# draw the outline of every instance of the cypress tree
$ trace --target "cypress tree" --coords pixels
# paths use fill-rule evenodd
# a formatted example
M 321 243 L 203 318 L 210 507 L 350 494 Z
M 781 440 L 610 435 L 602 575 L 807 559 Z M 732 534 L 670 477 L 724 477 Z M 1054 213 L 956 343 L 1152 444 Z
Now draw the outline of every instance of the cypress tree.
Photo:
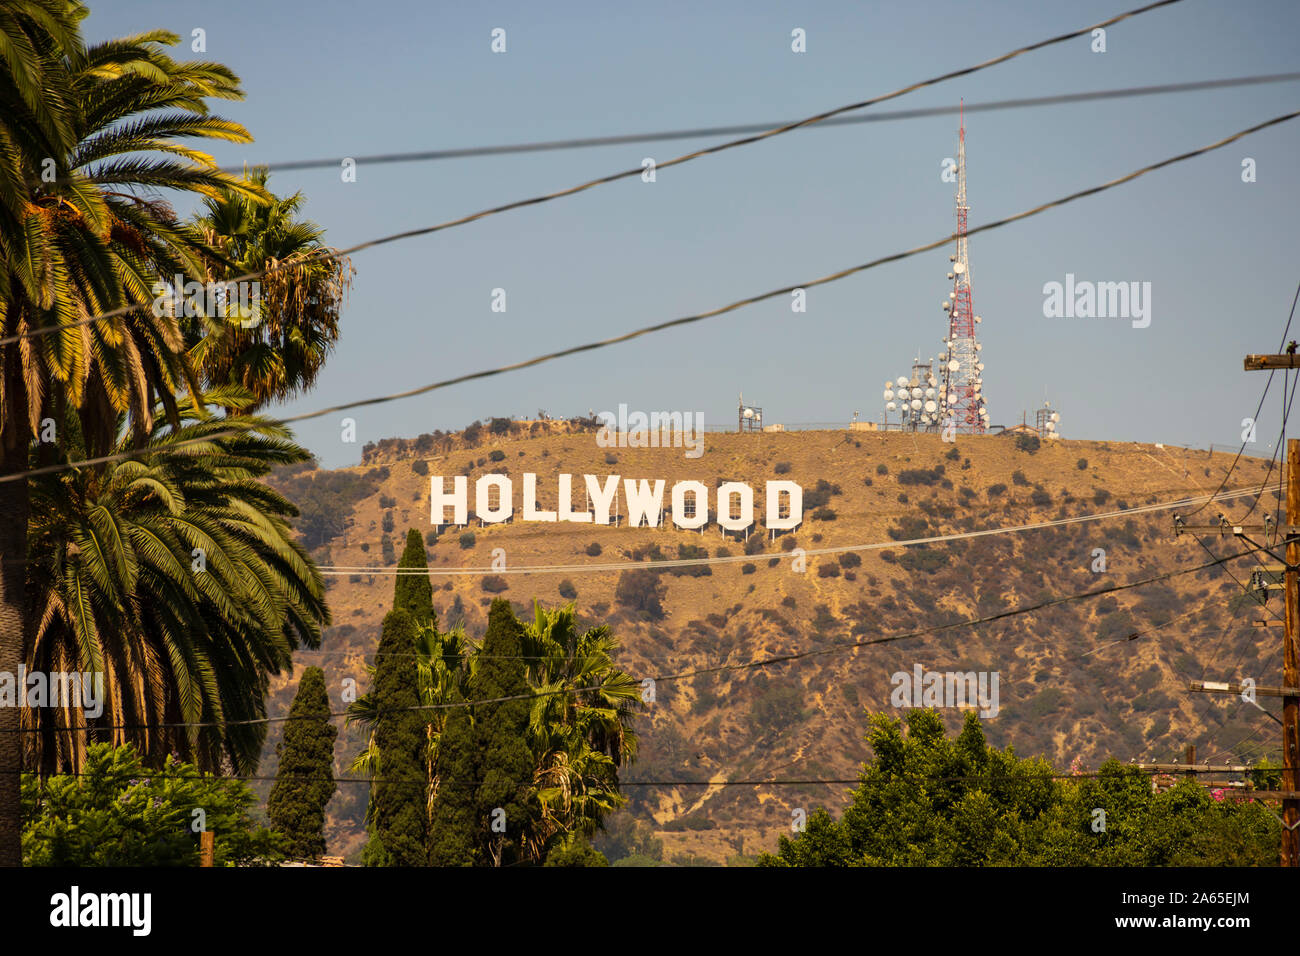
M 432 587 L 428 574 L 427 556 L 421 536 L 416 529 L 409 529 L 404 550 L 398 565 L 399 572 L 396 578 L 393 607 L 405 609 L 412 617 L 416 625 L 437 625 L 432 603 Z M 399 573 L 417 569 L 423 570 L 425 574 Z
M 479 827 L 486 862 L 497 866 L 516 862 L 522 858 L 521 841 L 528 815 L 534 765 L 526 740 L 530 710 L 528 698 L 475 704 L 473 717 L 480 785 L 477 796 Z M 527 696 L 531 691 L 521 656 L 523 628 L 508 601 L 497 597 L 491 605 L 486 633 L 480 653 L 478 668 L 470 683 L 471 699 L 482 702 L 504 697 Z
M 438 787 L 434 801 L 430 837 L 429 864 L 436 866 L 466 866 L 482 864 L 483 860 L 480 850 L 477 805 L 477 785 L 479 769 L 476 758 L 477 754 L 469 708 L 457 706 L 450 709 L 446 726 L 439 740 L 437 764 Z M 464 698 L 453 691 L 449 702 L 460 704 Z
M 279 765 L 275 782 L 268 798 L 267 811 L 272 826 L 287 838 L 287 853 L 297 858 L 314 859 L 325 853 L 324 810 L 337 788 L 333 774 L 334 742 L 338 732 L 330 720 L 330 708 L 322 668 L 309 666 L 303 673 L 285 725 L 283 739 L 277 747 Z
M 374 740 L 379 760 L 378 777 L 371 784 L 370 835 L 363 857 L 366 866 L 421 866 L 427 861 L 426 774 L 426 727 L 424 714 L 416 709 L 420 704 L 417 669 L 413 652 L 416 626 L 411 614 L 399 606 L 384 618 L 381 640 L 376 653 L 374 699 L 379 715 L 375 723 Z

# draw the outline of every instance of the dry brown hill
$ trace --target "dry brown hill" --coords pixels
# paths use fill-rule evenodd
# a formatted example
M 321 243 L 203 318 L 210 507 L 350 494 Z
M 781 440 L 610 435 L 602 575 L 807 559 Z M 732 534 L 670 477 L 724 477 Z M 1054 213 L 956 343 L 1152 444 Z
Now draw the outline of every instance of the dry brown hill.
M 429 475 L 469 475 L 471 510 L 474 479 L 486 473 L 508 473 L 519 495 L 524 471 L 538 473 L 541 507 L 555 508 L 556 474 L 699 480 L 712 489 L 727 479 L 753 484 L 761 523 L 764 481 L 778 477 L 799 481 L 808 498 L 803 526 L 771 543 L 758 534 L 747 543 L 710 526 L 703 532 L 571 524 L 514 523 L 446 530 L 427 541 L 441 623 L 460 621 L 479 636 L 496 586 L 529 617 L 534 599 L 557 605 L 572 594 L 584 620 L 611 624 L 622 643 L 621 665 L 636 676 L 661 676 L 815 649 L 831 652 L 786 663 L 658 682 L 657 699 L 641 720 L 642 757 L 624 776 L 656 785 L 629 787 L 633 812 L 655 822 L 670 857 L 712 859 L 772 848 L 796 807 L 843 806 L 845 785 L 790 783 L 757 787 L 726 782 L 762 779 L 794 781 L 852 778 L 866 754 L 863 709 L 892 711 L 890 674 L 911 669 L 998 671 L 1001 711 L 983 724 L 992 743 L 1066 767 L 1074 758 L 1091 767 L 1106 758 L 1174 758 L 1189 741 L 1214 761 L 1254 757 L 1275 747 L 1273 727 L 1261 713 L 1236 701 L 1185 693 L 1187 678 L 1277 677 L 1281 649 L 1276 629 L 1250 627 L 1262 611 L 1241 601 L 1242 588 L 1221 568 L 973 626 L 852 650 L 844 644 L 948 624 L 1200 565 L 1212 558 L 1192 536 L 1173 537 L 1169 511 L 907 548 L 808 556 L 806 572 L 796 573 L 789 548 L 831 548 L 1019 525 L 1130 508 L 1214 491 L 1233 455 L 1139 444 L 1058 440 L 1030 453 L 1005 436 L 960 436 L 954 446 L 933 435 L 835 431 L 708 435 L 704 456 L 688 459 L 681 448 L 604 449 L 592 433 L 566 427 L 481 433 L 414 456 L 414 443 L 384 448 L 386 463 L 332 472 L 297 469 L 276 479 L 305 508 L 302 525 L 321 565 L 376 569 L 330 577 L 329 601 L 335 618 L 320 651 L 299 654 L 299 665 L 322 665 L 337 710 L 345 677 L 365 683 L 365 668 L 392 597 L 391 567 L 409 526 L 429 533 Z M 618 600 L 619 570 L 585 571 L 584 565 L 749 553 L 749 560 L 659 573 L 663 616 Z M 344 783 L 330 808 L 331 852 L 354 854 L 364 841 L 365 785 Z M 467 567 L 486 568 L 500 547 L 508 566 L 570 565 L 563 573 L 438 575 Z M 1228 487 L 1261 487 L 1268 462 L 1242 457 Z M 295 682 L 284 678 L 275 687 L 270 713 L 287 712 Z M 340 774 L 361 743 L 352 730 L 339 737 Z M 1240 549 L 1234 539 L 1204 538 L 1216 557 Z M 1276 468 L 1255 517 L 1276 504 Z M 1249 557 L 1227 566 L 1244 581 L 1254 564 Z M 274 726 L 261 773 L 274 774 Z M 1106 573 L 1092 572 L 1096 547 L 1106 550 Z M 1222 506 L 1229 515 L 1242 515 L 1250 499 Z M 1207 522 L 1221 509 L 1216 504 L 1196 517 Z

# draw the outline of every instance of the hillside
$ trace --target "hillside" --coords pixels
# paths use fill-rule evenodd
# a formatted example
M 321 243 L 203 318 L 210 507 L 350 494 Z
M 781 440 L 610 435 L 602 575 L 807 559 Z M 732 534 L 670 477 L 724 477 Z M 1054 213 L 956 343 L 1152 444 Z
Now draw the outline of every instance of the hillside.
M 278 474 L 277 485 L 304 508 L 299 528 L 320 564 L 359 569 L 328 578 L 333 621 L 320 651 L 299 653 L 298 664 L 323 666 L 335 710 L 347 677 L 365 688 L 365 669 L 392 598 L 394 550 L 409 526 L 425 532 L 441 624 L 460 621 L 478 638 L 496 588 L 531 617 L 533 598 L 555 605 L 571 594 L 586 622 L 610 624 L 622 642 L 620 665 L 637 677 L 670 675 L 815 649 L 828 652 L 785 663 L 660 681 L 640 723 L 642 756 L 623 776 L 657 785 L 629 787 L 633 813 L 653 823 L 669 857 L 712 859 L 773 848 L 796 807 L 841 806 L 844 784 L 725 785 L 728 781 L 850 779 L 865 756 L 863 709 L 892 711 L 890 674 L 920 665 L 927 670 L 999 672 L 1000 712 L 983 723 L 990 742 L 1067 767 L 1074 759 L 1093 767 L 1106 757 L 1175 759 L 1189 741 L 1214 762 L 1257 756 L 1275 739 L 1261 714 L 1235 700 L 1187 694 L 1187 678 L 1277 677 L 1281 647 L 1275 631 L 1249 625 L 1259 615 L 1223 567 L 968 627 L 858 649 L 843 645 L 971 619 L 1212 561 L 1193 536 L 1174 537 L 1168 511 L 920 546 L 808 556 L 806 572 L 796 572 L 791 548 L 832 548 L 1028 524 L 1146 505 L 1214 491 L 1233 459 L 1231 454 L 1106 442 L 1056 441 L 1030 453 L 1007 436 L 959 437 L 954 446 L 933 435 L 834 431 L 709 435 L 703 457 L 686 459 L 681 448 L 606 449 L 587 431 L 565 428 L 479 430 L 474 439 L 427 443 L 421 458 L 413 442 L 369 451 L 373 464 L 331 472 L 300 468 Z M 711 525 L 701 532 L 575 524 L 513 523 L 446 529 L 435 539 L 429 521 L 429 475 L 468 475 L 472 510 L 474 480 L 487 472 L 509 474 L 518 488 L 524 471 L 538 474 L 539 507 L 554 509 L 557 474 L 588 475 L 701 481 L 711 490 L 729 479 L 753 485 L 761 524 L 764 482 L 779 477 L 801 483 L 805 497 L 803 525 L 771 542 L 760 532 L 746 542 Z M 329 809 L 331 853 L 353 855 L 364 841 L 365 784 L 342 783 Z M 617 596 L 621 570 L 584 571 L 582 565 L 749 554 L 748 561 L 666 569 Z M 569 565 L 560 574 L 439 575 L 456 569 L 490 567 L 495 549 L 504 549 L 506 566 Z M 1269 462 L 1242 457 L 1229 487 L 1260 487 Z M 286 678 L 275 683 L 269 713 L 287 713 L 295 682 Z M 339 775 L 361 744 L 351 729 L 339 737 Z M 260 773 L 274 774 L 278 726 L 272 725 Z M 1203 536 L 1215 557 L 1239 550 L 1234 540 Z M 1257 516 L 1275 504 L 1276 468 Z M 1227 566 L 1244 581 L 1254 563 L 1248 557 Z M 1096 547 L 1106 551 L 1106 572 L 1092 572 Z M 659 588 L 662 615 L 645 591 Z M 1220 509 L 1215 505 L 1196 518 L 1210 522 Z M 1240 516 L 1241 501 L 1222 509 Z

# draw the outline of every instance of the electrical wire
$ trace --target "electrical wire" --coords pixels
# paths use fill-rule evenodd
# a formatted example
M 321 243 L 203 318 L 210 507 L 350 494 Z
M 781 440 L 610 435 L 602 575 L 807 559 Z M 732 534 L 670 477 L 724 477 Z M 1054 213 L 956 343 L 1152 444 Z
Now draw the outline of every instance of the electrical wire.
M 1057 105 L 1288 82 L 1300 80 L 1300 73 L 1292 72 L 1205 80 L 967 103 L 958 107 L 946 106 L 880 111 L 857 116 L 842 116 L 819 121 L 816 128 L 945 116 Z M 755 133 L 790 125 L 794 120 L 573 138 L 497 145 L 400 152 L 349 157 L 358 168 L 366 166 L 521 154 Z M 221 167 L 222 172 L 239 175 L 249 168 L 264 168 L 273 173 L 340 168 L 343 157 L 264 163 L 246 162 L 238 166 Z
M 1150 11 L 1177 3 L 1183 0 L 1158 0 L 1152 3 L 1133 9 L 1090 26 L 1034 43 L 974 65 L 911 84 L 889 93 L 833 109 L 759 133 L 691 152 L 657 164 L 655 169 L 663 169 L 777 136 L 855 111 L 963 76 L 967 76 L 1042 48 L 1076 38 Z M 253 280 L 278 271 L 302 267 L 317 258 L 338 258 L 391 242 L 422 236 L 476 221 L 490 216 L 576 194 L 601 185 L 642 174 L 645 168 L 638 166 L 591 180 L 562 190 L 498 206 L 432 226 L 418 228 L 368 241 L 340 250 L 322 250 L 320 254 L 238 276 L 226 281 L 235 282 Z M 148 306 L 137 304 L 122 307 L 77 320 L 0 339 L 0 346 L 22 339 L 63 332 L 67 329 L 140 310 Z
M 648 678 L 656 684 L 682 680 L 705 674 L 757 669 L 818 657 L 834 655 L 867 647 L 913 639 L 941 632 L 985 624 L 1080 600 L 1109 595 L 1209 569 L 1248 555 L 1248 549 L 1195 567 L 1172 571 L 1137 581 L 1090 590 L 1024 607 L 1009 609 L 978 618 L 935 625 L 902 633 L 774 656 L 743 663 L 723 664 Z M 605 690 L 600 684 L 586 687 L 565 688 L 535 693 L 444 703 L 415 705 L 376 712 L 372 716 L 377 717 L 393 712 L 443 710 L 522 700 L 533 700 L 562 695 L 574 695 Z M 96 725 L 79 729 L 93 731 L 143 729 L 166 729 L 247 726 L 286 722 L 292 719 L 312 719 L 281 716 L 224 721 L 162 722 L 139 724 Z M 0 728 L 8 732 L 28 733 L 51 732 L 48 728 L 24 728 Z M 330 718 L 354 716 L 345 711 L 330 712 Z
M 472 381 L 480 380 L 536 366 L 568 356 L 601 349 L 669 329 L 710 319 L 793 291 L 828 284 L 888 263 L 896 262 L 945 245 L 953 240 L 950 235 L 914 248 L 843 269 L 822 277 L 742 299 L 714 309 L 646 326 L 623 334 L 570 347 L 510 364 L 458 376 L 411 389 L 333 406 L 280 419 L 277 423 L 282 426 L 358 408 L 373 406 L 417 396 Z M 1149 173 L 1223 147 L 1253 133 L 1300 117 L 1300 111 L 1293 111 L 1239 131 L 1211 144 L 1157 162 L 1097 186 L 1082 190 L 1007 217 L 969 229 L 967 237 L 1002 227 L 1083 198 L 1089 197 L 1134 180 Z M 148 449 L 130 451 L 0 475 L 0 483 L 23 480 L 45 474 L 135 457 Z M 238 433 L 215 432 L 205 437 L 170 443 L 169 449 L 210 442 Z M 1182 0 L 1159 0 L 1163 4 Z

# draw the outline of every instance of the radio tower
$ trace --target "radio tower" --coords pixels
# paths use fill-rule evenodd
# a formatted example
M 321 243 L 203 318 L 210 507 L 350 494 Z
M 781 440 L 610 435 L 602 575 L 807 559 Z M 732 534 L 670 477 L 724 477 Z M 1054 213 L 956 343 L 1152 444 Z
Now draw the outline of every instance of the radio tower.
M 941 360 L 943 387 L 941 394 L 941 424 L 952 418 L 958 431 L 981 434 L 987 429 L 989 413 L 982 397 L 982 378 L 983 364 L 978 356 L 982 346 L 976 340 L 975 326 L 982 319 L 974 315 L 972 305 L 967 230 L 966 164 L 964 134 L 964 107 L 963 103 L 959 132 L 956 209 L 957 222 L 955 255 L 950 256 L 953 271 L 947 275 L 954 282 L 953 291 L 943 307 L 950 317 L 949 330 Z

